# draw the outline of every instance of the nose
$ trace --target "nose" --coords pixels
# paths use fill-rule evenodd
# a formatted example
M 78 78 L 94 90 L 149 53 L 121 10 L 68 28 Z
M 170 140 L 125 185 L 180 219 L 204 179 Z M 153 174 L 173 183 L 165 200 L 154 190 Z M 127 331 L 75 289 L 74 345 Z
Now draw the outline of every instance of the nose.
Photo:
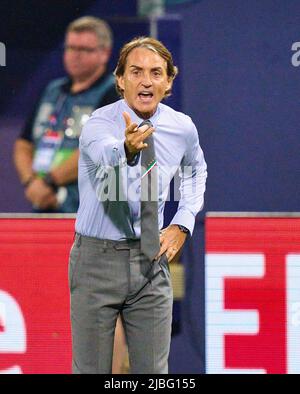
M 151 87 L 152 83 L 150 76 L 151 75 L 145 74 L 144 73 L 142 81 L 142 85 L 146 88 L 147 88 Z

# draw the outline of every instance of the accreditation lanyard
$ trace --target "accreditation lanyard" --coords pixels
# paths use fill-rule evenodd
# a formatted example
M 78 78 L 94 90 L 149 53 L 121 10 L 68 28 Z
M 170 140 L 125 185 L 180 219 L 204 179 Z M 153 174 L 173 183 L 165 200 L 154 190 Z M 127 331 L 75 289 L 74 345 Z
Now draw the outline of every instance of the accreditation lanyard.
M 49 115 L 47 127 L 44 132 L 37 145 L 35 152 L 33 163 L 33 170 L 38 173 L 48 173 L 51 169 L 55 156 L 57 152 L 60 148 L 62 144 L 63 140 L 64 130 L 57 130 L 58 122 L 58 118 L 65 103 L 67 98 L 67 94 L 63 93 L 59 96 L 53 112 Z

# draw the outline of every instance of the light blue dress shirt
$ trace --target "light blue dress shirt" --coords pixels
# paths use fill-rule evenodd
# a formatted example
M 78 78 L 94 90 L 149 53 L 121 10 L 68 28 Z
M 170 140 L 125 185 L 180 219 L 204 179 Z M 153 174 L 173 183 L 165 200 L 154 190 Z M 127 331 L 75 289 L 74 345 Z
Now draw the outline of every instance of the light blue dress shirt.
M 124 146 L 126 125 L 122 114 L 125 110 L 130 115 L 132 122 L 139 124 L 143 122 L 127 104 L 123 99 L 94 111 L 83 128 L 79 142 L 80 155 L 78 180 L 80 201 L 75 228 L 77 233 L 86 236 L 113 240 L 140 239 L 141 162 L 140 154 L 134 165 L 127 163 Z M 184 225 L 192 234 L 195 222 L 195 216 L 203 207 L 206 178 L 207 174 L 205 160 L 199 142 L 197 130 L 190 117 L 174 110 L 166 105 L 160 103 L 155 113 L 150 119 L 155 129 L 153 134 L 158 170 L 158 200 L 159 228 L 163 228 L 163 214 L 165 203 L 169 195 L 170 182 L 174 176 L 174 194 L 179 202 L 177 211 L 171 223 Z

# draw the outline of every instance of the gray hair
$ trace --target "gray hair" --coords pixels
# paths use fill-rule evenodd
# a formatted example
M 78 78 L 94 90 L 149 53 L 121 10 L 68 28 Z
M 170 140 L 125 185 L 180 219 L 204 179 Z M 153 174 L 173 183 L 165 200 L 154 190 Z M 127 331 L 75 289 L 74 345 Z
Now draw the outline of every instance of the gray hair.
M 72 22 L 68 25 L 66 30 L 66 34 L 70 32 L 76 32 L 78 33 L 87 31 L 95 33 L 99 40 L 100 45 L 108 49 L 111 49 L 113 44 L 113 34 L 111 29 L 107 22 L 99 18 L 91 16 L 85 16 L 77 19 Z

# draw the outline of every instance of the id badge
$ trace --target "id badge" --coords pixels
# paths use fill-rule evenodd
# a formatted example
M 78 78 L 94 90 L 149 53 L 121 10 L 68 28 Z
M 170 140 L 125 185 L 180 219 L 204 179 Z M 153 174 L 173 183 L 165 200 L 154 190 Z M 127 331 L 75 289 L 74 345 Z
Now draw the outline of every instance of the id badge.
M 56 153 L 60 147 L 62 142 L 62 133 L 56 131 L 48 130 L 47 131 L 40 140 L 36 149 L 33 162 L 33 170 L 38 173 L 48 173 L 50 170 Z

